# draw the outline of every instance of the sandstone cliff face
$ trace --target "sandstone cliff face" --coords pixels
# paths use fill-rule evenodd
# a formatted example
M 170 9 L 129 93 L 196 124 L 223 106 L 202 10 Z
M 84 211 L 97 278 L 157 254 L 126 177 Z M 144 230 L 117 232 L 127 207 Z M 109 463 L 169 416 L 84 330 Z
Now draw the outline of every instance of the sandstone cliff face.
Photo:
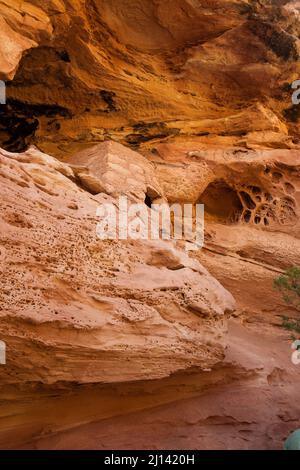
M 206 141 L 220 136 L 222 141 L 243 141 L 245 146 L 261 144 L 273 147 L 290 147 L 298 143 L 297 123 L 298 109 L 292 106 L 290 85 L 298 76 L 299 33 L 300 27 L 297 2 L 250 1 L 144 0 L 88 0 L 55 0 L 22 2 L 1 0 L 0 11 L 2 16 L 0 56 L 0 77 L 9 81 L 7 110 L 1 117 L 1 145 L 9 151 L 22 151 L 31 143 L 37 143 L 42 150 L 63 158 L 92 143 L 111 138 L 133 147 L 152 147 L 160 139 L 180 141 L 192 135 Z
M 149 158 L 153 160 L 156 173 L 168 201 L 199 202 L 205 204 L 205 235 L 206 241 L 204 249 L 200 250 L 196 255 L 235 296 L 239 301 L 240 307 L 279 313 L 284 311 L 281 300 L 273 293 L 272 282 L 275 277 L 289 267 L 299 265 L 300 255 L 299 228 L 299 174 L 299 150 L 258 150 L 246 151 L 239 147 L 221 149 L 216 146 L 207 146 L 187 141 L 183 144 L 160 144 L 155 155 L 149 153 Z M 252 279 L 261 280 L 258 284 Z
M 300 262 L 300 174 L 298 106 L 292 106 L 290 84 L 299 77 L 299 5 L 296 1 L 100 0 L 54 0 L 25 2 L 0 0 L 0 79 L 7 81 L 7 106 L 0 106 L 0 288 L 0 339 L 7 344 L 7 366 L 0 366 L 0 447 L 57 448 L 280 448 L 287 434 L 300 425 L 298 397 L 299 371 L 291 361 L 291 333 L 282 329 L 282 314 L 297 319 L 300 313 L 285 305 L 272 286 L 275 276 Z M 105 240 L 97 238 L 97 208 L 104 203 L 117 204 L 120 194 L 144 205 L 150 216 L 150 202 L 197 203 L 205 204 L 205 246 L 187 255 L 181 242 Z
M 83 164 L 84 155 L 77 158 L 77 178 L 72 167 L 44 154 L 33 148 L 22 154 L 12 154 L 1 150 L 1 325 L 1 338 L 7 345 L 7 364 L 0 369 L 2 399 L 6 394 L 9 387 L 19 388 L 33 387 L 40 384 L 58 386 L 62 382 L 72 390 L 72 384 L 113 383 L 156 379 L 197 366 L 203 370 L 212 368 L 224 358 L 227 326 L 226 317 L 236 309 L 233 298 L 198 262 L 165 241 L 114 241 L 97 239 L 97 208 L 102 204 L 119 202 L 96 186 L 97 172 L 110 163 L 110 157 L 114 155 L 115 175 L 124 171 L 125 164 L 142 168 L 145 181 L 151 180 L 153 167 L 145 158 L 117 144 L 103 144 L 88 153 L 87 164 L 94 158 L 93 187 L 78 169 Z M 128 178 L 128 197 L 131 193 L 130 177 Z M 116 190 L 121 186 L 115 183 Z
M 146 447 L 231 448 L 277 448 L 298 420 L 299 410 L 294 400 L 299 378 L 290 358 L 290 335 L 279 329 L 281 314 L 295 314 L 284 308 L 280 299 L 272 290 L 272 281 L 278 273 L 299 260 L 298 209 L 299 179 L 297 157 L 292 150 L 278 158 L 277 151 L 261 152 L 241 159 L 236 153 L 205 150 L 195 147 L 161 147 L 153 162 L 113 142 L 98 145 L 71 158 L 69 163 L 63 163 L 33 148 L 19 155 L 1 151 L 1 335 L 7 346 L 7 365 L 0 368 L 1 386 L 1 447 L 74 448 Z M 101 203 L 118 203 L 118 194 L 126 194 L 133 201 L 146 199 L 149 180 L 162 200 L 185 202 L 204 201 L 207 207 L 205 248 L 189 256 L 172 242 L 158 241 L 106 241 L 97 239 L 97 209 Z M 250 201 L 266 205 L 265 192 L 270 191 L 272 198 L 266 197 L 269 204 L 286 196 L 286 188 L 292 188 L 294 218 L 270 219 L 270 224 L 256 223 L 256 213 L 245 221 L 244 212 Z M 199 260 L 233 293 L 239 303 L 208 273 Z M 139 168 L 134 189 L 131 182 L 130 164 Z M 117 436 L 103 431 L 103 426 L 113 429 L 116 425 L 122 430 Z M 109 183 L 115 188 L 103 187 L 112 164 L 114 171 Z M 147 410 L 159 405 L 151 419 Z M 229 320 L 232 313 L 238 316 L 238 320 Z M 179 168 L 183 179 L 177 181 Z

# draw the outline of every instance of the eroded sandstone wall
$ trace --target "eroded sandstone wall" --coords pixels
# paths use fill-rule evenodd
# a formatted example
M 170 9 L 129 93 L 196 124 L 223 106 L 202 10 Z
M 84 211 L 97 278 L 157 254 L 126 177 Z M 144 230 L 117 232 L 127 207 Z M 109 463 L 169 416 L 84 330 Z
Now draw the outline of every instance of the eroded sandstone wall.
M 191 135 L 206 141 L 220 137 L 223 142 L 241 141 L 247 146 L 259 145 L 291 147 L 298 142 L 298 108 L 292 105 L 290 85 L 299 75 L 299 13 L 296 2 L 251 1 L 131 0 L 71 0 L 56 0 L 23 2 L 0 0 L 1 26 L 0 77 L 8 81 L 8 105 L 5 113 L 1 113 L 1 145 L 9 151 L 22 151 L 31 143 L 37 143 L 42 150 L 63 158 L 88 145 L 111 138 L 133 147 L 152 147 L 160 140 L 181 140 Z
M 299 6 L 297 1 L 99 0 L 33 0 L 25 2 L 0 0 L 0 79 L 6 81 L 8 102 L 0 108 L 0 339 L 7 343 L 7 367 L 0 366 L 0 446 L 39 448 L 135 448 L 133 440 L 142 448 L 280 448 L 287 433 L 300 425 L 298 400 L 299 372 L 290 361 L 292 334 L 282 328 L 282 315 L 298 319 L 298 311 L 286 305 L 273 288 L 273 279 L 287 268 L 300 263 L 299 220 L 300 189 L 299 108 L 291 104 L 291 83 L 299 77 Z M 98 240 L 96 208 L 107 201 L 116 205 L 119 194 L 148 206 L 152 202 L 205 203 L 205 246 L 188 256 L 181 243 L 144 241 Z

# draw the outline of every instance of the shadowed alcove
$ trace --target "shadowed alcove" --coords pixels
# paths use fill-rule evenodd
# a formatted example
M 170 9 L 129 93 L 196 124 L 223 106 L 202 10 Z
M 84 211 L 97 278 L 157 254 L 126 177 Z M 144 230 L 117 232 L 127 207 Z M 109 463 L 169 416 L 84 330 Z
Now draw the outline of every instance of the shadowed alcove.
M 243 207 L 237 191 L 231 187 L 223 180 L 218 180 L 209 184 L 205 191 L 201 196 L 199 202 L 205 205 L 205 214 L 216 220 L 226 223 L 235 223 L 239 221 L 243 211 Z

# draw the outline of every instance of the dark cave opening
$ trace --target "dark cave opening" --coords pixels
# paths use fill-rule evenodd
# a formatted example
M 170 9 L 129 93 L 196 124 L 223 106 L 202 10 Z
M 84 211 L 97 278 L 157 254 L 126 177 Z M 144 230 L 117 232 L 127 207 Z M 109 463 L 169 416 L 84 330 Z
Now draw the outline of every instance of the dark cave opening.
M 152 207 L 152 202 L 153 202 L 149 195 L 146 194 L 145 201 L 144 201 L 146 205 L 150 208 Z
M 7 151 L 18 153 L 26 151 L 32 142 L 40 125 L 40 118 L 44 117 L 48 118 L 65 117 L 70 117 L 70 113 L 67 109 L 60 106 L 54 105 L 31 104 L 12 99 L 8 99 L 7 104 L 0 107 L 0 146 Z
M 27 94 L 31 86 L 33 91 L 38 84 L 51 91 L 52 87 L 60 87 L 63 83 L 65 89 L 68 83 L 66 71 L 71 60 L 68 51 L 65 49 L 43 46 L 31 50 L 22 57 L 16 74 L 12 80 L 6 82 L 6 93 L 7 99 L 5 105 L 0 106 L 0 147 L 8 151 L 17 153 L 26 151 L 31 144 L 35 142 L 36 133 L 41 128 L 46 127 L 50 122 L 54 129 L 59 129 L 59 119 L 64 118 L 72 118 L 71 112 L 65 107 L 58 104 L 56 98 L 51 102 L 51 93 L 46 93 L 48 100 L 43 103 L 44 95 Z M 49 82 L 45 82 L 45 67 L 49 67 Z M 23 87 L 25 91 L 23 96 L 22 91 Z
M 226 223 L 234 224 L 239 221 L 243 211 L 243 206 L 236 190 L 231 187 L 223 180 L 218 180 L 210 183 L 200 198 L 200 203 L 204 204 L 205 208 L 205 213 L 216 220 Z
M 34 135 L 39 126 L 39 121 L 34 116 L 30 117 L 16 111 L 9 105 L 5 105 L 0 107 L 0 146 L 7 151 L 16 153 L 26 151 L 29 145 L 31 139 Z
M 145 195 L 144 203 L 150 208 L 152 208 L 152 204 L 156 201 L 162 197 L 160 193 L 153 187 L 148 185 Z

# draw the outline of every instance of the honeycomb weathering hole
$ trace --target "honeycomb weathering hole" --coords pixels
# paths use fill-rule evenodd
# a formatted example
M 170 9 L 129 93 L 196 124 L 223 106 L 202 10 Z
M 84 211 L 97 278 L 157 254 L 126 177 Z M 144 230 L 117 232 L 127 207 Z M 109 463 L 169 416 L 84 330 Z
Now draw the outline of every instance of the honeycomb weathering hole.
M 202 195 L 199 202 L 205 205 L 205 213 L 210 216 L 224 223 L 236 223 L 240 220 L 243 210 L 243 206 L 236 190 L 231 187 L 224 181 L 221 180 L 210 183 Z

